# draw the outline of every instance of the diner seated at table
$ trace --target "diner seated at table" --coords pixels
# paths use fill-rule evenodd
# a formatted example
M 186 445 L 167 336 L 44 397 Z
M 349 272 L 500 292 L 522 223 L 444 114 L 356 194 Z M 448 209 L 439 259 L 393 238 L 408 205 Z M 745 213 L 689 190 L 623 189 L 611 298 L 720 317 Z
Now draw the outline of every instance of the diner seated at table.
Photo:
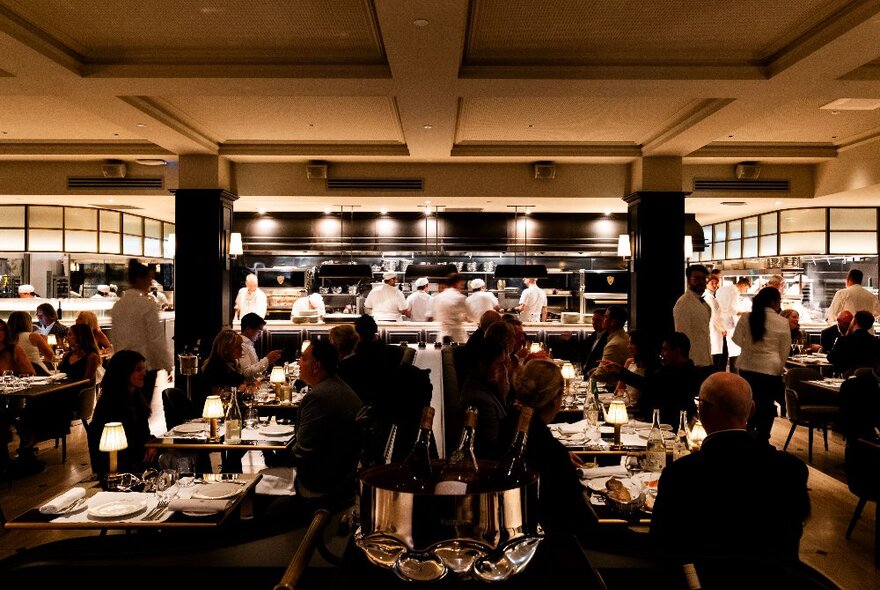
M 627 406 L 631 408 L 634 413 L 640 415 L 644 413 L 640 411 L 640 400 L 642 396 L 642 388 L 635 384 L 627 381 L 629 373 L 643 377 L 651 375 L 658 370 L 660 363 L 660 355 L 653 337 L 647 331 L 635 330 L 629 334 L 630 338 L 629 347 L 632 356 L 626 360 L 618 377 L 618 383 L 614 395 L 626 398 Z
M 477 329 L 472 333 L 464 345 L 455 347 L 452 352 L 456 375 L 459 384 L 462 384 L 472 369 L 477 352 L 482 342 L 486 339 L 486 334 L 490 326 L 501 322 L 502 315 L 493 308 L 484 312 L 480 318 Z M 509 329 L 512 338 L 513 332 L 513 327 L 509 324 L 504 323 L 505 328 Z
M 355 320 L 354 328 L 358 336 L 358 341 L 353 355 L 340 362 L 338 371 L 339 375 L 355 392 L 364 404 L 373 405 L 382 395 L 383 391 L 388 385 L 389 378 L 395 373 L 403 358 L 403 349 L 399 346 L 388 345 L 378 340 L 378 326 L 372 316 L 364 314 Z
M 140 474 L 146 466 L 154 465 L 158 457 L 157 449 L 144 447 L 145 443 L 152 438 L 149 427 L 150 406 L 143 392 L 146 369 L 145 358 L 138 352 L 127 350 L 116 351 L 108 363 L 108 367 L 101 384 L 101 391 L 87 432 L 89 449 L 93 472 L 102 477 L 108 470 L 108 454 L 99 451 L 99 445 L 104 426 L 109 422 L 121 422 L 126 436 L 127 448 L 118 452 L 118 472 L 129 472 Z
M 853 443 L 856 439 L 861 438 L 871 441 L 880 440 L 880 394 L 878 394 L 878 381 L 880 381 L 880 359 L 877 365 L 869 372 L 846 380 L 841 384 L 839 397 L 840 403 L 841 430 L 848 443 Z
M 505 449 L 508 442 L 501 438 L 501 424 L 508 412 L 508 398 L 510 377 L 507 369 L 508 357 L 502 345 L 491 339 L 485 340 L 477 353 L 475 364 L 462 386 L 459 407 L 462 413 L 467 407 L 472 406 L 478 410 L 474 449 L 477 457 L 488 459 L 497 459 Z
M 342 361 L 354 355 L 354 352 L 359 340 L 357 333 L 352 324 L 342 324 L 334 326 L 329 330 L 328 335 L 331 344 L 337 349 L 339 356 L 339 360 Z
M 727 372 L 711 374 L 704 382 L 699 393 L 700 418 L 708 434 L 699 451 L 667 464 L 660 477 L 650 530 L 658 552 L 675 557 L 690 559 L 702 557 L 753 558 L 784 563 L 798 562 L 799 542 L 811 507 L 807 487 L 808 469 L 802 461 L 793 455 L 778 451 L 764 440 L 746 431 L 749 418 L 755 411 L 750 385 L 741 377 Z
M 601 383 L 606 383 L 612 392 L 616 386 L 619 369 L 614 369 L 623 365 L 629 355 L 629 337 L 623 328 L 627 320 L 627 313 L 621 306 L 608 306 L 603 325 L 608 337 L 602 353 L 602 357 L 597 367 L 589 371 L 589 377 Z
M 252 379 L 263 373 L 280 359 L 282 354 L 281 350 L 271 350 L 260 360 L 254 345 L 261 335 L 266 323 L 262 317 L 255 313 L 249 312 L 240 319 L 240 335 L 242 336 L 243 354 L 238 360 L 238 371 L 247 379 Z
M 95 384 L 98 368 L 102 365 L 96 342 L 91 328 L 84 324 L 73 324 L 68 332 L 67 341 L 69 349 L 62 358 L 58 368 L 59 372 L 65 373 L 70 380 L 88 380 L 91 384 Z
M 206 395 L 217 395 L 223 387 L 237 388 L 245 383 L 245 376 L 239 371 L 238 362 L 244 353 L 242 336 L 230 329 L 222 329 L 213 340 L 211 351 L 207 359 L 203 362 L 199 376 L 200 390 L 199 397 L 193 400 L 197 407 L 203 407 Z
M 833 348 L 827 355 L 827 359 L 833 366 L 836 371 L 847 377 L 856 369 L 862 367 L 874 367 L 880 357 L 880 342 L 870 331 L 874 323 L 874 318 L 869 311 L 862 310 L 855 313 L 847 335 L 838 339 Z
M 847 334 L 853 319 L 853 313 L 845 309 L 839 313 L 834 324 L 823 330 L 820 334 L 820 344 L 822 352 L 826 353 L 830 352 L 837 340 Z
M 802 330 L 799 323 L 800 315 L 798 311 L 794 309 L 785 309 L 780 312 L 780 316 L 788 320 L 789 324 L 792 348 L 789 356 L 803 352 L 816 352 L 820 349 L 820 345 L 813 345 L 809 344 L 809 339 L 806 333 Z
M 8 326 L 4 320 L 0 319 L 0 372 L 5 373 L 9 372 L 17 376 L 26 375 L 34 375 L 35 373 L 33 366 L 22 348 L 18 346 L 13 338 Z
M 12 338 L 22 349 L 33 366 L 35 373 L 39 375 L 50 375 L 46 362 L 50 364 L 55 355 L 53 349 L 48 345 L 46 337 L 34 330 L 32 319 L 29 313 L 24 311 L 16 311 L 9 314 L 8 325 Z
M 75 324 L 85 324 L 91 329 L 97 345 L 99 352 L 102 356 L 109 356 L 112 352 L 112 345 L 109 339 L 104 332 L 100 328 L 96 314 L 92 311 L 84 310 L 79 313 L 75 320 Z

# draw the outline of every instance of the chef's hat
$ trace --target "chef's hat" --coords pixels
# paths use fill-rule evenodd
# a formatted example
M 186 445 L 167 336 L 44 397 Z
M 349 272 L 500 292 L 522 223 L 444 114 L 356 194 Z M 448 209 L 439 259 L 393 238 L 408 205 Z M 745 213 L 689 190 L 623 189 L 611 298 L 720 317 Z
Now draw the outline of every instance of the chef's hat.
M 429 283 L 428 279 L 425 277 L 420 277 L 415 281 L 414 285 L 417 289 L 424 286 L 428 285 Z
M 110 291 L 110 287 L 111 286 L 102 284 L 97 286 L 97 291 L 101 293 L 109 293 Z
M 390 272 L 384 272 L 382 276 L 383 276 L 383 280 L 385 281 L 389 280 L 393 278 L 396 278 L 397 274 L 396 272 L 392 272 L 388 271 Z
M 33 286 L 29 284 L 23 284 L 18 287 L 18 292 L 21 293 L 33 293 L 35 290 Z
M 477 278 L 478 279 L 473 279 L 470 284 L 470 286 L 472 290 L 476 290 L 481 289 L 486 286 L 486 282 L 481 279 Z

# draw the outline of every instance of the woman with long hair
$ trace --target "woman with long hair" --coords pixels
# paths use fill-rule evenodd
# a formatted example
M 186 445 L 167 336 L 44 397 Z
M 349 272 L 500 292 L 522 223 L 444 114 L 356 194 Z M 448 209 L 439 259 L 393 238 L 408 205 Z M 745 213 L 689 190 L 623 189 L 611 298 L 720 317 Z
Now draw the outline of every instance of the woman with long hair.
M 85 324 L 91 329 L 100 354 L 103 350 L 108 353 L 112 351 L 112 346 L 107 336 L 100 328 L 96 314 L 94 312 L 85 310 L 80 312 L 76 317 L 75 324 Z
M 36 373 L 49 376 L 49 371 L 44 361 L 51 363 L 55 353 L 48 344 L 46 337 L 33 330 L 33 322 L 29 313 L 24 311 L 15 311 L 9 315 L 8 326 L 13 341 L 20 346 L 31 363 Z
M 755 407 L 754 415 L 749 419 L 749 428 L 757 431 L 759 437 L 768 440 L 776 414 L 774 402 L 778 402 L 784 406 L 784 384 L 782 375 L 791 347 L 791 330 L 788 320 L 780 316 L 781 298 L 779 290 L 773 287 L 765 287 L 754 297 L 751 312 L 744 314 L 737 324 L 732 340 L 743 349 L 737 362 L 738 373 L 751 385 Z
M 92 330 L 89 326 L 82 324 L 76 324 L 70 327 L 67 338 L 69 350 L 63 357 L 59 366 L 59 371 L 66 374 L 69 379 L 76 380 L 88 379 L 93 384 L 95 383 L 97 371 L 101 361 Z
M 630 375 L 643 378 L 650 377 L 659 366 L 659 353 L 656 339 L 646 331 L 635 330 L 629 334 L 629 348 L 632 356 L 626 360 L 618 377 L 619 381 L 614 395 L 626 398 L 628 407 L 639 408 L 639 401 L 642 395 L 643 383 L 638 379 L 629 379 Z
M 7 324 L 4 320 L 0 320 L 0 372 L 12 371 L 14 375 L 34 375 L 35 373 L 30 361 L 22 348 L 16 344 L 12 337 L 11 332 Z
M 127 350 L 117 351 L 110 360 L 101 385 L 101 394 L 96 405 L 92 420 L 88 428 L 88 439 L 93 471 L 101 476 L 108 471 L 107 453 L 98 452 L 101 435 L 106 424 L 110 422 L 121 422 L 126 435 L 128 447 L 118 454 L 118 471 L 140 473 L 146 465 L 154 463 L 157 457 L 157 449 L 146 449 L 144 445 L 151 437 L 149 426 L 150 406 L 143 394 L 144 381 L 146 374 L 145 358 L 138 352 Z
M 213 341 L 211 351 L 208 357 L 202 365 L 201 380 L 204 396 L 218 394 L 223 387 L 233 387 L 237 388 L 245 383 L 245 378 L 239 370 L 238 361 L 243 355 L 243 341 L 241 335 L 229 329 L 224 329 L 219 332 Z M 201 408 L 204 398 L 195 402 L 197 407 Z

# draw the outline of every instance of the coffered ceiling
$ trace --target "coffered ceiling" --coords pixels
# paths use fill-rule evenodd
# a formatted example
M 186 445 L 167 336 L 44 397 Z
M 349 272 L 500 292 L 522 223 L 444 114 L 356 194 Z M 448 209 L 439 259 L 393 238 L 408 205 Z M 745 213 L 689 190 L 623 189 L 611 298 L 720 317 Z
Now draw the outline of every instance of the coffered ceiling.
M 0 0 L 0 201 L 28 199 L 93 205 L 98 197 L 125 204 L 125 194 L 28 191 L 23 174 L 64 174 L 56 163 L 70 161 L 72 170 L 92 161 L 97 176 L 103 159 L 164 158 L 166 188 L 176 188 L 175 160 L 182 154 L 214 154 L 239 166 L 236 209 L 303 210 L 350 204 L 411 210 L 429 200 L 449 206 L 505 210 L 507 205 L 533 202 L 538 210 L 623 211 L 630 164 L 643 156 L 683 157 L 685 180 L 690 166 L 718 177 L 732 177 L 735 162 L 756 160 L 778 172 L 815 178 L 805 193 L 779 195 L 693 194 L 686 207 L 705 221 L 731 216 L 718 203 L 734 198 L 748 203 L 734 214 L 806 203 L 879 204 L 880 164 L 873 155 L 880 137 L 880 109 L 861 111 L 819 109 L 837 98 L 880 98 L 880 0 L 677 0 L 593 2 L 574 0 L 261 0 L 156 0 L 140 3 L 106 0 Z M 320 182 L 286 182 L 285 173 L 303 178 L 308 160 L 328 161 L 332 175 L 354 165 L 364 177 L 425 177 L 425 191 L 401 195 L 330 193 Z M 534 179 L 529 167 L 536 161 L 556 162 L 558 185 Z M 164 191 L 157 193 L 148 213 L 167 219 L 173 218 L 173 199 Z M 256 181 L 261 171 L 279 176 L 277 182 Z

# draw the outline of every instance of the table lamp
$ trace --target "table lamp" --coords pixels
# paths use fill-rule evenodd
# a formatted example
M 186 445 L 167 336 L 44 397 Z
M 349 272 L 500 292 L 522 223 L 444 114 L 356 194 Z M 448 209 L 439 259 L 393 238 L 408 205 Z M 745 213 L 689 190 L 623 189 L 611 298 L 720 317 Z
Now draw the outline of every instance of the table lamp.
M 543 348 L 542 349 L 542 344 L 538 342 L 534 342 L 530 344 L 529 353 L 538 353 L 542 352 Z
M 275 366 L 272 370 L 270 376 L 270 383 L 274 384 L 276 396 L 280 399 L 281 395 L 281 388 L 282 384 L 285 384 L 287 380 L 283 367 L 279 366 Z
M 562 376 L 565 381 L 565 389 L 567 393 L 570 389 L 571 380 L 575 378 L 575 370 L 573 364 L 570 362 L 566 362 L 562 365 L 561 372 Z
M 699 419 L 696 419 L 693 426 L 691 427 L 689 439 L 694 450 L 699 450 L 704 440 L 707 436 L 707 434 Z
M 117 452 L 126 449 L 128 445 L 125 431 L 121 422 L 107 422 L 103 429 L 99 444 L 100 451 L 109 453 L 109 459 L 108 476 L 115 475 L 117 470 Z
M 219 395 L 211 395 L 206 398 L 202 416 L 210 420 L 210 440 L 214 442 L 219 441 L 218 430 L 218 419 L 224 416 L 222 400 Z
M 58 344 L 57 338 L 55 334 L 50 334 L 48 335 L 47 336 L 47 344 L 54 349 Z
M 621 447 L 621 428 L 623 424 L 627 423 L 629 419 L 624 401 L 620 400 L 613 400 L 610 404 L 605 421 L 614 426 L 614 446 Z

